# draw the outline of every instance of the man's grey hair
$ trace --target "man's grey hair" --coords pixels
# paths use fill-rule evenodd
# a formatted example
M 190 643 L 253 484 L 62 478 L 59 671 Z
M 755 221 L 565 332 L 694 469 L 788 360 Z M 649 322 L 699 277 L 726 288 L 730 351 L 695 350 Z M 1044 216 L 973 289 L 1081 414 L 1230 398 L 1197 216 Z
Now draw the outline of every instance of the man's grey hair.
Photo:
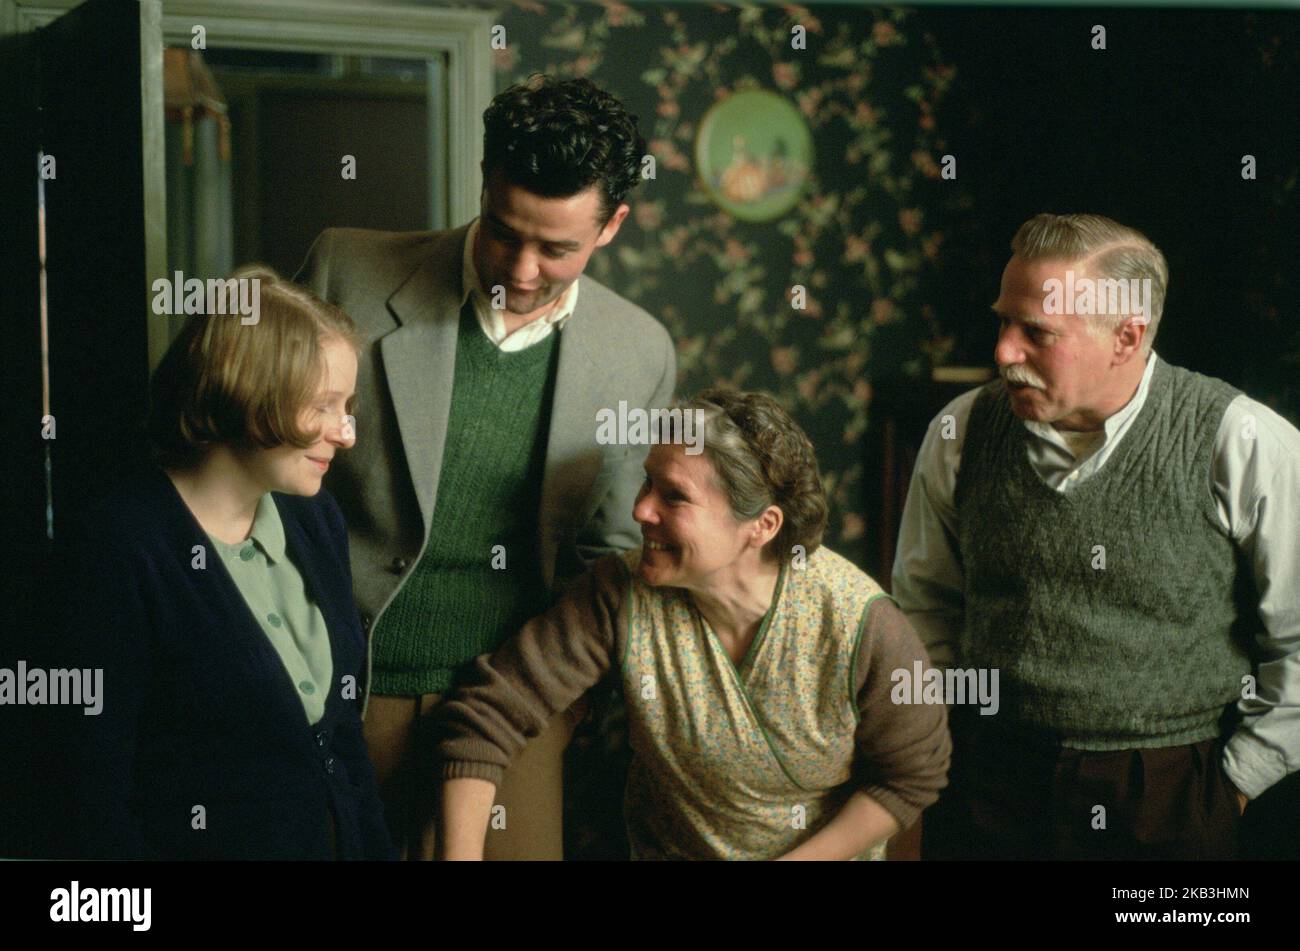
M 1145 302 L 1148 320 L 1142 346 L 1143 356 L 1150 354 L 1161 317 L 1168 284 L 1168 267 L 1164 255 L 1148 238 L 1137 230 L 1100 215 L 1041 213 L 1026 221 L 1018 230 L 1011 243 L 1012 251 L 1025 261 L 1060 260 L 1077 263 L 1096 279 L 1150 281 L 1149 299 Z M 1088 326 L 1098 335 L 1113 333 L 1129 318 L 1126 314 L 1088 317 Z

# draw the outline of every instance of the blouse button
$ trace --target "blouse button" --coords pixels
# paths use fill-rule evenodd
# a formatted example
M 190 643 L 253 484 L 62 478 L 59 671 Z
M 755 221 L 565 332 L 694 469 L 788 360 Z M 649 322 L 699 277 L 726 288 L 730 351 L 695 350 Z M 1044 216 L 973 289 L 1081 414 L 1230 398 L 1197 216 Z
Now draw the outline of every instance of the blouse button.
M 279 628 L 282 624 L 281 618 L 275 613 L 270 613 L 268 616 L 269 623 L 274 627 Z
M 314 694 L 315 690 L 315 686 L 312 682 L 304 680 L 305 681 L 300 682 L 298 686 L 303 693 L 309 695 Z
M 248 545 L 240 550 L 239 557 L 246 562 L 252 560 L 255 555 L 255 549 L 253 545 Z

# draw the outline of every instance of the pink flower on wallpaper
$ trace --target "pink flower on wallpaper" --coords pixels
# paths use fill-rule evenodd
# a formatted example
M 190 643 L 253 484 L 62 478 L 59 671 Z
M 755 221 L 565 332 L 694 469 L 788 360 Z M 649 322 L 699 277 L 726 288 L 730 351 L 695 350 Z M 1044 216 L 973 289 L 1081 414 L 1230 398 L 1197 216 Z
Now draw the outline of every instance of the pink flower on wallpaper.
M 723 253 L 723 258 L 730 263 L 743 264 L 749 261 L 750 257 L 750 253 L 741 242 L 734 238 L 728 238 L 725 243 Z
M 810 117 L 814 116 L 823 96 L 822 90 L 818 88 L 814 88 L 809 90 L 804 94 L 798 97 L 800 110 L 806 115 Z
M 851 541 L 860 537 L 865 533 L 866 521 L 862 516 L 847 511 L 843 516 L 840 535 L 841 541 Z
M 780 375 L 789 375 L 795 371 L 797 364 L 796 351 L 792 346 L 773 348 L 771 352 L 771 361 L 774 368 Z
M 662 240 L 662 247 L 670 259 L 675 259 L 680 256 L 685 246 L 688 235 L 687 229 L 679 227 L 665 235 Z
M 845 263 L 852 263 L 865 260 L 871 251 L 871 243 L 856 235 L 848 235 L 845 240 L 843 259 Z
M 636 202 L 633 212 L 637 225 L 644 230 L 653 230 L 659 227 L 663 221 L 663 202 Z
M 897 36 L 897 31 L 893 24 L 885 21 L 881 21 L 876 23 L 873 28 L 873 39 L 878 46 L 887 46 L 891 44 Z
M 871 319 L 874 324 L 879 325 L 883 325 L 889 323 L 894 313 L 894 305 L 892 301 L 884 298 L 874 300 L 871 307 Z
M 689 172 L 692 168 L 691 163 L 687 156 L 674 148 L 663 160 L 663 164 L 671 170 L 685 172 Z
M 809 33 L 820 34 L 823 28 L 819 20 L 811 14 L 808 8 L 801 5 L 791 4 L 784 4 L 782 8 L 796 23 L 805 27 Z
M 939 178 L 941 174 L 939 167 L 930 153 L 922 150 L 917 150 L 912 152 L 911 156 L 913 164 L 925 177 L 935 179 Z
M 679 115 L 680 109 L 677 102 L 672 99 L 666 99 L 659 102 L 656 108 L 657 114 L 665 118 L 673 118 Z
M 648 145 L 650 152 L 655 158 L 658 164 L 671 170 L 688 171 L 690 167 L 690 161 L 681 153 L 670 139 L 658 138 L 650 141 Z
M 899 212 L 899 224 L 906 235 L 915 235 L 920 229 L 922 221 L 922 213 L 917 209 L 901 209 Z
M 859 378 L 854 384 L 852 393 L 854 398 L 862 405 L 869 405 L 873 397 L 873 388 L 871 383 L 865 378 Z
M 798 69 L 794 64 L 788 63 L 775 63 L 772 68 L 773 79 L 778 88 L 789 90 L 797 86 L 799 75 Z
M 605 0 L 602 4 L 605 8 L 606 12 L 606 19 L 608 24 L 613 27 L 617 27 L 622 26 L 630 9 L 626 4 L 612 0 Z
M 854 113 L 854 118 L 857 122 L 868 125 L 872 125 L 876 124 L 877 118 L 877 114 L 867 102 L 859 102 Z
M 805 247 L 797 250 L 794 254 L 792 259 L 795 265 L 801 267 L 805 267 L 810 265 L 814 262 L 815 258 L 812 251 Z
M 930 131 L 935 128 L 935 121 L 933 115 L 929 113 L 924 113 L 919 117 L 918 122 L 919 126 L 923 129 Z

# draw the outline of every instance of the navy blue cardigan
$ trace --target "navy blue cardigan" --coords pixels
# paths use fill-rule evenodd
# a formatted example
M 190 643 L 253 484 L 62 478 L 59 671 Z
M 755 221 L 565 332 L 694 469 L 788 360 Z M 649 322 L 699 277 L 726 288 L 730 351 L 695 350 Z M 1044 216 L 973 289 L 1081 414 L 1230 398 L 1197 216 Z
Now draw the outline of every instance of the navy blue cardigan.
M 382 859 L 395 857 L 362 734 L 359 703 L 365 642 L 352 594 L 346 530 L 338 505 L 325 490 L 312 498 L 273 494 L 285 531 L 287 552 L 329 627 L 334 672 L 322 720 L 311 726 L 290 677 L 203 531 L 165 474 L 155 468 L 137 477 L 78 522 L 64 557 L 61 589 L 55 595 L 64 600 L 60 666 L 104 669 L 102 714 L 87 717 L 78 706 L 62 715 L 72 854 L 80 857 L 187 859 Z M 194 568 L 199 545 L 205 548 L 206 568 Z

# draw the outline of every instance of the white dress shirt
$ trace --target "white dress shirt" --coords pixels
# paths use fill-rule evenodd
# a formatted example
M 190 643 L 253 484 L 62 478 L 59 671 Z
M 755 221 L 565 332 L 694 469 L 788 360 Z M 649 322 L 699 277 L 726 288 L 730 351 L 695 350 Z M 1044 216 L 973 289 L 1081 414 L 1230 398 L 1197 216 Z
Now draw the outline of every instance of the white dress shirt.
M 1237 701 L 1243 720 L 1224 750 L 1224 767 L 1233 783 L 1251 799 L 1300 767 L 1300 431 L 1267 407 L 1241 394 L 1228 405 L 1218 428 L 1209 478 L 1221 525 L 1253 571 L 1263 629 L 1257 640 L 1256 698 Z M 968 420 L 978 388 L 953 399 L 931 423 L 918 455 L 903 514 L 892 578 L 893 594 L 939 666 L 951 666 L 964 615 L 963 581 L 954 494 Z M 1146 400 L 1157 357 L 1153 351 L 1134 397 L 1094 434 L 1064 434 L 1048 424 L 1027 421 L 1029 462 L 1041 479 L 1057 491 L 1067 494 L 1101 469 L 1124 438 Z M 942 438 L 945 428 L 956 438 Z
M 546 314 L 508 333 L 502 313 L 491 306 L 488 294 L 481 288 L 473 256 L 473 248 L 481 220 L 476 218 L 467 232 L 463 255 L 462 283 L 463 293 L 461 303 L 463 308 L 466 298 L 472 297 L 475 314 L 485 334 L 502 352 L 516 352 L 527 348 L 543 340 L 552 332 L 561 328 L 573 312 L 578 298 L 579 281 L 575 279 L 557 299 Z

